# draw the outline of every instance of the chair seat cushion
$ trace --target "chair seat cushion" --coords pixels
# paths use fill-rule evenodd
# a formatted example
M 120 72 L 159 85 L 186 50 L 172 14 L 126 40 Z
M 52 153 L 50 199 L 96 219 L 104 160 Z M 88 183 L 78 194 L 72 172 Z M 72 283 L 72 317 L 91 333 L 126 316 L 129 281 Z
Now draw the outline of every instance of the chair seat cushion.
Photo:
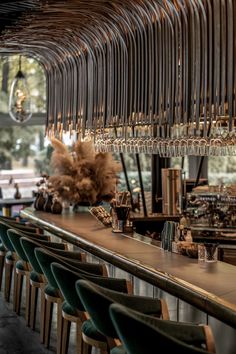
M 30 280 L 32 280 L 34 282 L 41 283 L 42 281 L 41 275 L 37 272 L 33 271 L 31 271 L 30 276 Z
M 8 251 L 6 254 L 6 259 L 11 261 L 15 260 L 14 259 L 13 255 L 11 251 Z
M 25 266 L 25 264 L 22 260 L 18 260 L 16 263 L 15 267 L 17 268 L 15 269 L 23 270 L 27 270 Z
M 106 337 L 104 336 L 99 332 L 97 330 L 93 324 L 91 320 L 86 320 L 82 325 L 82 329 L 81 327 L 82 333 L 83 333 L 88 337 L 95 340 L 99 341 L 103 341 L 106 342 Z
M 78 316 L 78 312 L 77 309 L 71 306 L 70 306 L 68 302 L 64 301 L 62 305 L 62 311 L 63 311 L 67 314 L 73 316 Z
M 6 252 L 6 249 L 2 243 L 0 243 L 0 251 L 2 252 Z
M 110 350 L 110 354 L 127 354 L 127 353 L 123 345 L 118 345 L 120 346 L 117 346 Z
M 58 289 L 55 288 L 49 285 L 46 285 L 44 289 L 45 294 L 53 297 L 58 297 Z

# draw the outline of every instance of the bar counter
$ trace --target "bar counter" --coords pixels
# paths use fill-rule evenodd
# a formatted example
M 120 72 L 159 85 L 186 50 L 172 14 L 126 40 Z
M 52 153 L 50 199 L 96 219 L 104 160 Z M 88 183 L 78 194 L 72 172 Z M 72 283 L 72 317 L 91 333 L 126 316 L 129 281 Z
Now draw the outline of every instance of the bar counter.
M 151 244 L 145 243 L 141 239 L 137 239 L 135 235 L 116 234 L 112 233 L 111 229 L 103 226 L 89 213 L 74 213 L 71 211 L 66 211 L 59 215 L 37 211 L 32 208 L 26 208 L 21 213 L 22 216 L 52 232 L 64 240 L 79 247 L 92 254 L 163 290 L 192 305 L 211 316 L 216 318 L 224 323 L 236 329 L 236 267 L 232 265 L 218 261 L 217 263 L 211 264 L 204 267 L 200 266 L 197 260 L 173 253 L 167 252 Z

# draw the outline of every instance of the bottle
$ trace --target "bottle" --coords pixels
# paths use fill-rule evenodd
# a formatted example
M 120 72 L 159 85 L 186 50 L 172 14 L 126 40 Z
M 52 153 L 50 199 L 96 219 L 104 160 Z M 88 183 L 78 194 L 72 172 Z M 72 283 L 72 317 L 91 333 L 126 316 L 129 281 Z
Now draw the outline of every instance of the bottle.
M 35 205 L 35 209 L 41 211 L 45 210 L 44 209 L 45 200 L 44 193 L 41 191 L 40 191 L 36 200 Z
M 35 195 L 34 207 L 37 211 L 38 209 L 38 199 L 40 194 L 38 193 L 40 192 L 36 192 Z
M 43 210 L 46 212 L 51 212 L 52 202 L 52 198 L 53 198 L 52 194 L 48 193 L 46 197 L 45 204 L 44 202 Z
M 184 225 L 180 224 L 179 227 L 179 241 L 185 241 L 184 230 Z
M 188 227 L 187 226 L 187 219 L 185 215 L 184 213 L 180 219 L 180 225 L 183 225 L 184 228 Z
M 112 225 L 112 230 L 113 232 L 117 232 L 118 228 L 118 219 L 117 214 L 114 207 L 111 208 Z
M 191 230 L 187 230 L 187 235 L 186 233 L 185 240 L 188 242 L 193 242 L 192 235 L 191 234 Z
M 62 212 L 62 205 L 60 201 L 56 199 L 54 199 L 51 206 L 51 212 L 55 214 L 61 214 Z

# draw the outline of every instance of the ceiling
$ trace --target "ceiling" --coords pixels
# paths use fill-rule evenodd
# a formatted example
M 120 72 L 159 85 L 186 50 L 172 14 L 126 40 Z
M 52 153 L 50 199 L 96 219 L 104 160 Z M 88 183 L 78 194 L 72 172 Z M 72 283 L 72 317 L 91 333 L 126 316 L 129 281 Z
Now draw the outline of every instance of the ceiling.
M 164 138 L 169 134 L 169 128 L 174 128 L 174 136 L 179 134 L 179 126 L 191 127 L 197 135 L 209 136 L 212 123 L 222 124 L 226 120 L 230 133 L 233 127 L 236 132 L 236 68 L 235 64 L 236 52 L 236 1 L 228 0 L 191 1 L 187 0 L 20 0 L 0 0 L 0 52 L 29 56 L 38 60 L 44 69 L 47 80 L 47 134 L 56 132 L 60 135 L 64 131 L 75 131 L 85 135 L 88 131 L 97 134 L 109 128 L 117 136 L 114 126 L 120 128 L 117 135 L 127 138 L 134 127 L 149 126 L 148 135 L 156 134 L 152 125 L 156 125 Z M 182 133 L 193 134 L 191 130 Z M 200 153 L 205 153 L 203 148 Z
M 14 24 L 24 12 L 35 11 L 40 8 L 40 2 L 37 0 L 1 0 L 0 7 L 0 30 L 1 32 L 7 27 Z

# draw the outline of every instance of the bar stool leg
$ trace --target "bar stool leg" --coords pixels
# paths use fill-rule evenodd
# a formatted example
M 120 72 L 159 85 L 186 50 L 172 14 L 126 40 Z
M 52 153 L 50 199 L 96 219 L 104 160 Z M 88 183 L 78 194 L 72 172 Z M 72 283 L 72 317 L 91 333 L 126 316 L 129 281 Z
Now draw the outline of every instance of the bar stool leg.
M 17 285 L 16 300 L 16 312 L 18 316 L 20 313 L 20 308 L 22 292 L 23 283 L 24 275 L 23 275 L 19 273 L 20 274 L 16 274 L 16 276 L 17 282 L 16 280 Z
M 88 344 L 83 341 L 83 354 L 91 354 L 92 352 L 92 346 Z
M 40 339 L 41 343 L 44 343 L 45 337 L 44 329 L 45 321 L 46 302 L 44 291 L 42 286 L 41 291 L 41 303 L 40 320 Z
M 82 325 L 82 323 L 79 319 L 76 323 L 76 340 L 77 350 L 77 354 L 83 354 L 83 346 L 82 333 L 81 329 Z
M 61 354 L 66 354 L 68 351 L 69 341 L 70 333 L 71 321 L 69 321 L 65 319 L 63 319 L 63 323 L 62 338 L 62 345 Z
M 46 300 L 46 309 L 45 320 L 44 337 L 44 346 L 45 344 L 46 348 L 49 348 L 50 338 L 51 327 L 52 319 L 53 307 L 54 303 L 49 300 Z
M 31 292 L 30 315 L 30 328 L 33 330 L 35 330 L 36 312 L 37 308 L 38 292 L 38 287 L 31 285 Z
M 30 323 L 30 319 L 31 303 L 31 288 L 32 288 L 30 284 L 30 275 L 28 271 L 26 274 L 26 309 L 25 314 L 26 324 L 28 327 Z
M 9 302 L 10 296 L 11 283 L 12 279 L 13 263 L 9 263 L 5 262 L 5 282 L 4 297 L 7 302 Z
M 14 279 L 13 292 L 13 311 L 16 312 L 17 304 L 17 298 L 18 294 L 17 296 L 18 286 L 18 277 L 16 271 L 15 273 Z
M 0 252 L 0 290 L 1 292 L 2 284 L 3 272 L 5 260 L 5 254 L 1 254 Z
M 57 354 L 61 354 L 62 338 L 63 325 L 62 308 L 62 302 L 60 301 L 58 301 L 57 310 Z

